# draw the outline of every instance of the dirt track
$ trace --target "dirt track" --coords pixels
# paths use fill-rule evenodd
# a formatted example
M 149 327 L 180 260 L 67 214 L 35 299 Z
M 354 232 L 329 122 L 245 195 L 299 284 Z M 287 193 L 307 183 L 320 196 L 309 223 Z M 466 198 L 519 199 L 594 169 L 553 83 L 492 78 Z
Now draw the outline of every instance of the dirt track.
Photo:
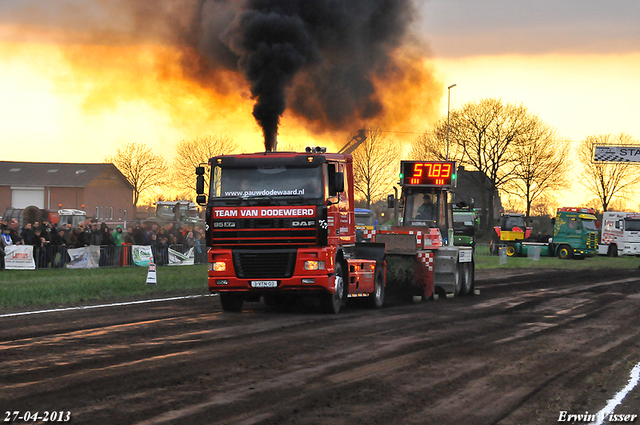
M 372 310 L 351 307 L 337 315 L 325 315 L 309 306 L 278 310 L 249 302 L 242 314 L 222 313 L 218 298 L 204 297 L 165 302 L 0 318 L 0 406 L 5 420 L 7 411 L 71 411 L 72 423 L 103 424 L 457 424 L 556 424 L 561 411 L 595 413 L 628 382 L 630 370 L 640 361 L 640 272 L 607 270 L 598 272 L 571 272 L 544 274 L 519 271 L 515 276 L 500 276 L 494 272 L 478 272 L 480 295 Z M 635 387 L 615 412 L 640 414 L 640 390 Z

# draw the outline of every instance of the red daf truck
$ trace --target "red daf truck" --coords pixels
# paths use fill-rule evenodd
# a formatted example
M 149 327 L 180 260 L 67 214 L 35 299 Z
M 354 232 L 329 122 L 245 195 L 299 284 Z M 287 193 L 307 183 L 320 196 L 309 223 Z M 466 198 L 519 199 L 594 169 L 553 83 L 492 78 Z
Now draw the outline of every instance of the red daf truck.
M 210 292 L 218 292 L 225 311 L 241 311 L 244 301 L 259 301 L 262 296 L 267 303 L 276 303 L 287 298 L 303 295 L 317 295 L 328 312 L 338 313 L 347 296 L 367 297 L 372 307 L 381 307 L 384 299 L 385 275 L 384 244 L 355 244 L 354 201 L 352 155 L 326 153 L 325 148 L 313 148 L 306 153 L 276 152 L 219 156 L 210 159 L 211 177 L 208 198 L 204 195 L 204 167 L 196 168 L 198 203 L 206 206 L 206 232 L 209 266 L 208 279 Z
M 219 293 L 223 309 L 227 311 L 241 311 L 244 301 L 259 301 L 262 297 L 267 304 L 275 304 L 300 296 L 318 296 L 327 312 L 337 313 L 348 298 L 364 298 L 372 308 L 380 308 L 384 303 L 388 261 L 400 270 L 389 283 L 408 286 L 413 295 L 429 297 L 433 294 L 434 280 L 453 292 L 459 279 L 461 247 L 444 247 L 438 226 L 445 225 L 437 218 L 447 214 L 447 199 L 437 188 L 444 181 L 421 181 L 406 191 L 404 210 L 413 212 L 413 201 L 422 189 L 437 195 L 434 219 L 428 221 L 420 218 L 409 228 L 395 229 L 386 236 L 384 242 L 356 242 L 352 156 L 348 154 L 327 153 L 324 148 L 307 148 L 307 153 L 275 152 L 218 156 L 209 160 L 211 173 L 208 197 L 204 192 L 205 167 L 197 167 L 197 202 L 206 207 L 206 233 L 209 266 L 208 281 L 210 292 Z M 386 244 L 393 248 L 393 252 L 386 252 Z M 435 252 L 440 247 L 440 256 Z

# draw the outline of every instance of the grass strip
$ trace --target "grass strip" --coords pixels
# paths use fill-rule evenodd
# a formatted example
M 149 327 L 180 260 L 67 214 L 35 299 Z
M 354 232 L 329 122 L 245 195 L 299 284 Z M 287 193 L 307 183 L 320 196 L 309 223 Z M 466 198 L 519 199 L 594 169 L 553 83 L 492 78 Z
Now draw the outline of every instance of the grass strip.
M 80 270 L 76 269 L 48 269 L 28 271 L 22 270 L 6 270 L 0 273 L 0 309 L 15 308 L 27 308 L 49 306 L 72 306 L 81 305 L 98 300 L 102 302 L 125 299 L 131 297 L 180 293 L 191 294 L 207 294 L 207 265 L 196 265 L 192 266 L 157 267 L 157 285 L 146 285 L 147 268 L 139 267 L 104 268 Z

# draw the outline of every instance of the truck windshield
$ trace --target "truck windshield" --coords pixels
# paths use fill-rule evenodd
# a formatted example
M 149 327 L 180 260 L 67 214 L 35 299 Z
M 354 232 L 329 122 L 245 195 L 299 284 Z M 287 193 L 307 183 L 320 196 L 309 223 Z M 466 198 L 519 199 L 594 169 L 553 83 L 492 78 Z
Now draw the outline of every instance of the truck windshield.
M 473 227 L 474 225 L 474 216 L 472 213 L 460 212 L 454 212 L 453 215 L 454 224 L 454 228 Z
M 625 230 L 628 231 L 640 231 L 640 220 L 636 219 L 625 219 Z
M 425 193 L 417 191 L 409 191 L 406 195 L 405 202 L 404 221 L 404 225 L 426 226 L 431 227 L 437 227 L 438 221 L 439 202 L 438 197 L 434 194 Z
M 596 220 L 584 219 L 582 220 L 583 224 L 583 228 L 586 230 L 591 231 L 597 231 Z
M 355 213 L 355 222 L 356 226 L 366 226 L 373 227 L 375 224 L 375 220 L 372 211 L 360 211 L 356 210 Z
M 272 196 L 301 196 L 307 198 L 323 198 L 323 176 L 321 167 L 304 168 L 276 166 L 274 167 L 237 168 L 227 168 L 215 167 L 212 173 L 211 197 L 241 197 L 245 198 Z

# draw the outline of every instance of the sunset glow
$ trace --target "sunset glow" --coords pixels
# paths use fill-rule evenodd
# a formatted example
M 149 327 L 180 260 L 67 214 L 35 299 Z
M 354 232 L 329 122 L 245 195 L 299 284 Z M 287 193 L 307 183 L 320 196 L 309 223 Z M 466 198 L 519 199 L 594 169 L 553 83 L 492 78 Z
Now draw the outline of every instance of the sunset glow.
M 190 3 L 178 21 L 169 23 L 162 20 L 177 13 L 174 3 L 163 1 L 161 10 L 154 11 L 154 2 L 94 2 L 80 3 L 58 0 L 37 8 L 34 2 L 7 1 L 0 9 L 0 138 L 4 160 L 25 161 L 101 162 L 123 144 L 141 141 L 170 162 L 179 141 L 212 134 L 231 137 L 245 153 L 264 150 L 263 134 L 252 114 L 254 104 L 249 85 L 242 74 L 194 50 L 201 47 L 188 37 L 198 9 Z M 560 136 L 574 144 L 592 134 L 625 132 L 640 140 L 640 123 L 636 118 L 640 105 L 640 83 L 636 76 L 640 63 L 640 50 L 634 41 L 634 30 L 625 27 L 625 14 L 608 10 L 606 18 L 596 29 L 600 38 L 588 35 L 588 10 L 600 10 L 600 4 L 590 1 L 581 14 L 546 16 L 542 9 L 530 17 L 525 7 L 509 3 L 512 24 L 499 27 L 500 19 L 484 10 L 463 7 L 468 2 L 435 0 L 417 6 L 422 17 L 412 25 L 413 35 L 399 48 L 392 49 L 393 64 L 371 80 L 384 111 L 369 120 L 356 116 L 338 126 L 326 119 L 305 118 L 288 108 L 281 117 L 277 142 L 282 146 L 301 148 L 308 145 L 320 145 L 336 151 L 362 127 L 377 127 L 404 145 L 447 113 L 447 85 L 457 84 L 451 91 L 451 109 L 460 108 L 464 103 L 490 97 L 521 104 L 557 130 Z M 229 24 L 224 19 L 232 3 L 208 2 L 205 11 L 216 28 Z M 583 194 L 578 186 L 571 190 L 576 203 Z M 566 13 L 551 2 L 545 3 L 553 13 Z M 478 14 L 487 14 L 488 27 L 482 26 Z M 610 33 L 611 41 L 601 39 Z M 562 19 L 572 20 L 565 26 Z

